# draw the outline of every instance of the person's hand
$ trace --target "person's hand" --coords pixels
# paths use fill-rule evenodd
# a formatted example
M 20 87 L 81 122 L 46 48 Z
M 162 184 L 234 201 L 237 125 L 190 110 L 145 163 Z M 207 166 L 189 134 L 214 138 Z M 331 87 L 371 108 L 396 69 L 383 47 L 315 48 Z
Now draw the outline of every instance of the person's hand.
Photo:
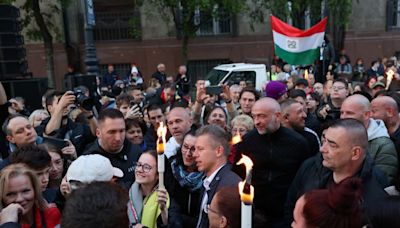
M 60 99 L 57 103 L 54 108 L 57 109 L 59 110 L 57 111 L 63 111 L 63 109 L 67 108 L 70 104 L 74 104 L 76 98 L 73 91 L 67 91 Z
M 11 103 L 11 108 L 17 112 L 19 112 L 23 110 L 24 109 L 24 105 L 20 102 L 13 98 L 8 101 Z
M 328 113 L 331 109 L 329 105 L 327 104 L 328 105 L 324 105 L 326 106 L 322 108 L 319 112 L 320 118 L 321 116 L 324 120 L 328 114 Z
M 207 96 L 205 86 L 199 86 L 199 88 L 197 88 L 196 95 L 196 101 L 201 104 L 203 104 L 205 99 L 207 98 Z
M 71 192 L 71 188 L 69 183 L 66 178 L 66 175 L 62 180 L 60 186 L 60 191 L 64 197 L 67 197 Z
M 161 211 L 165 211 L 167 208 L 166 206 L 168 198 L 166 189 L 164 188 L 160 188 L 157 190 L 157 194 L 158 198 L 157 200 Z
M 67 140 L 69 145 L 68 146 L 61 149 L 61 150 L 63 154 L 63 155 L 67 155 L 73 157 L 71 158 L 75 159 L 77 158 L 77 154 L 75 146 L 74 146 L 70 140 Z
M 221 85 L 223 90 L 222 89 L 222 94 L 221 92 L 220 96 L 224 101 L 230 103 L 228 102 L 232 101 L 231 96 L 230 89 L 228 85 Z
M 141 109 L 139 105 L 133 105 L 128 111 L 125 116 L 125 120 L 126 119 L 143 118 L 143 112 L 142 114 Z
M 13 222 L 17 223 L 18 221 L 18 214 L 22 214 L 24 213 L 24 209 L 20 204 L 16 203 L 11 203 L 11 204 L 4 208 L 2 210 L 0 213 L 0 225 L 1 225 L 8 222 Z

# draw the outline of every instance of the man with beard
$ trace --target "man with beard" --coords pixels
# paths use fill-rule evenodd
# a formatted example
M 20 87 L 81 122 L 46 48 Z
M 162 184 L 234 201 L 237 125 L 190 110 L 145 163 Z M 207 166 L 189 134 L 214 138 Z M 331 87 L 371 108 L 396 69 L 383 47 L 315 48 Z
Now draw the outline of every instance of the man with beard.
M 252 184 L 255 188 L 254 203 L 255 213 L 263 217 L 266 220 L 260 224 L 260 227 L 281 227 L 283 221 L 284 213 L 283 207 L 289 187 L 303 161 L 309 156 L 309 150 L 307 142 L 300 134 L 281 126 L 280 118 L 282 114 L 280 107 L 277 101 L 272 98 L 263 98 L 255 102 L 252 107 L 251 114 L 254 121 L 255 128 L 244 136 L 242 142 L 237 144 L 235 160 L 234 164 L 240 159 L 242 154 L 249 156 L 254 163 L 252 175 Z M 234 166 L 234 171 L 244 177 L 241 167 Z
M 76 98 L 73 91 L 68 91 L 64 93 L 58 91 L 54 91 L 46 95 L 46 107 L 51 116 L 42 121 L 41 125 L 36 128 L 38 135 L 43 136 L 48 136 L 57 138 L 70 140 L 75 147 L 78 155 L 81 155 L 86 145 L 94 141 L 95 137 L 94 138 L 97 126 L 97 121 L 92 112 L 84 109 L 81 109 L 87 119 L 89 126 L 85 124 L 75 122 L 67 116 L 74 106 Z
M 176 107 L 171 109 L 167 116 L 167 123 L 168 129 L 171 134 L 170 138 L 166 144 L 165 149 L 165 154 L 167 158 L 169 158 L 176 155 L 177 151 L 181 146 L 183 142 L 183 139 L 186 133 L 190 131 L 192 125 L 192 121 L 190 113 L 188 109 L 181 107 Z

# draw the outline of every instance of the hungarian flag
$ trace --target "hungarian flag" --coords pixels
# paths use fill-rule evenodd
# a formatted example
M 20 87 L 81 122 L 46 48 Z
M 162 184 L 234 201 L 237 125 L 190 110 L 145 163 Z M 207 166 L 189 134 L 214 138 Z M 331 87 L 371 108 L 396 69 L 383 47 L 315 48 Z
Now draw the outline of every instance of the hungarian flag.
M 320 48 L 322 45 L 324 39 L 325 29 L 327 23 L 327 19 L 326 17 L 320 22 L 309 29 L 304 31 L 287 24 L 272 15 L 271 14 L 271 19 L 273 36 L 275 52 L 278 56 L 288 63 L 294 65 L 306 65 L 313 64 L 315 60 L 319 58 L 320 54 Z

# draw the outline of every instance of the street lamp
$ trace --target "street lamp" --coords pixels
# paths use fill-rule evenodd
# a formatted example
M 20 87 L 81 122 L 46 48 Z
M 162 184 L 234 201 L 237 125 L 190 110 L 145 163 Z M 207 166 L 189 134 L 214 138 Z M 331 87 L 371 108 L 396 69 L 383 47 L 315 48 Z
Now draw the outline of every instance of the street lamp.
M 84 26 L 85 32 L 84 30 L 85 44 L 85 57 L 84 61 L 86 65 L 86 68 L 87 74 L 97 75 L 99 73 L 98 60 L 96 56 L 96 51 L 94 43 L 93 34 L 93 27 L 95 24 L 95 17 L 94 12 L 93 1 L 91 0 L 86 0 L 84 1 L 85 5 L 85 14 L 84 12 L 85 20 Z

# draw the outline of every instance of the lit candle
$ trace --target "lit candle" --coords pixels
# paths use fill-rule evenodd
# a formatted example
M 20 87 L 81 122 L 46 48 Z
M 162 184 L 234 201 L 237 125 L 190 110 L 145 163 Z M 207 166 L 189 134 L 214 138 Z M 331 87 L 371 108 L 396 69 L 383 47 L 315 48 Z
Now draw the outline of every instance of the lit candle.
M 392 69 L 391 69 L 385 74 L 387 74 L 386 87 L 386 89 L 388 89 L 395 73 L 394 73 Z
M 246 177 L 244 181 L 239 182 L 239 193 L 241 197 L 241 227 L 244 228 L 251 228 L 252 226 L 252 206 L 254 195 L 254 188 L 251 184 L 251 171 L 253 166 L 253 162 L 251 160 L 248 156 L 242 155 L 242 157 L 237 163 L 237 165 L 244 164 L 246 168 Z
M 165 188 L 164 183 L 165 162 L 164 148 L 166 139 L 167 127 L 161 122 L 159 127 L 157 130 L 157 137 L 158 135 L 157 144 L 158 163 L 159 183 L 159 187 L 161 188 Z
M 241 142 L 242 140 L 241 136 L 238 130 L 235 135 L 232 137 L 231 144 L 234 145 Z
M 304 79 L 308 80 L 308 71 L 306 68 L 304 74 Z

